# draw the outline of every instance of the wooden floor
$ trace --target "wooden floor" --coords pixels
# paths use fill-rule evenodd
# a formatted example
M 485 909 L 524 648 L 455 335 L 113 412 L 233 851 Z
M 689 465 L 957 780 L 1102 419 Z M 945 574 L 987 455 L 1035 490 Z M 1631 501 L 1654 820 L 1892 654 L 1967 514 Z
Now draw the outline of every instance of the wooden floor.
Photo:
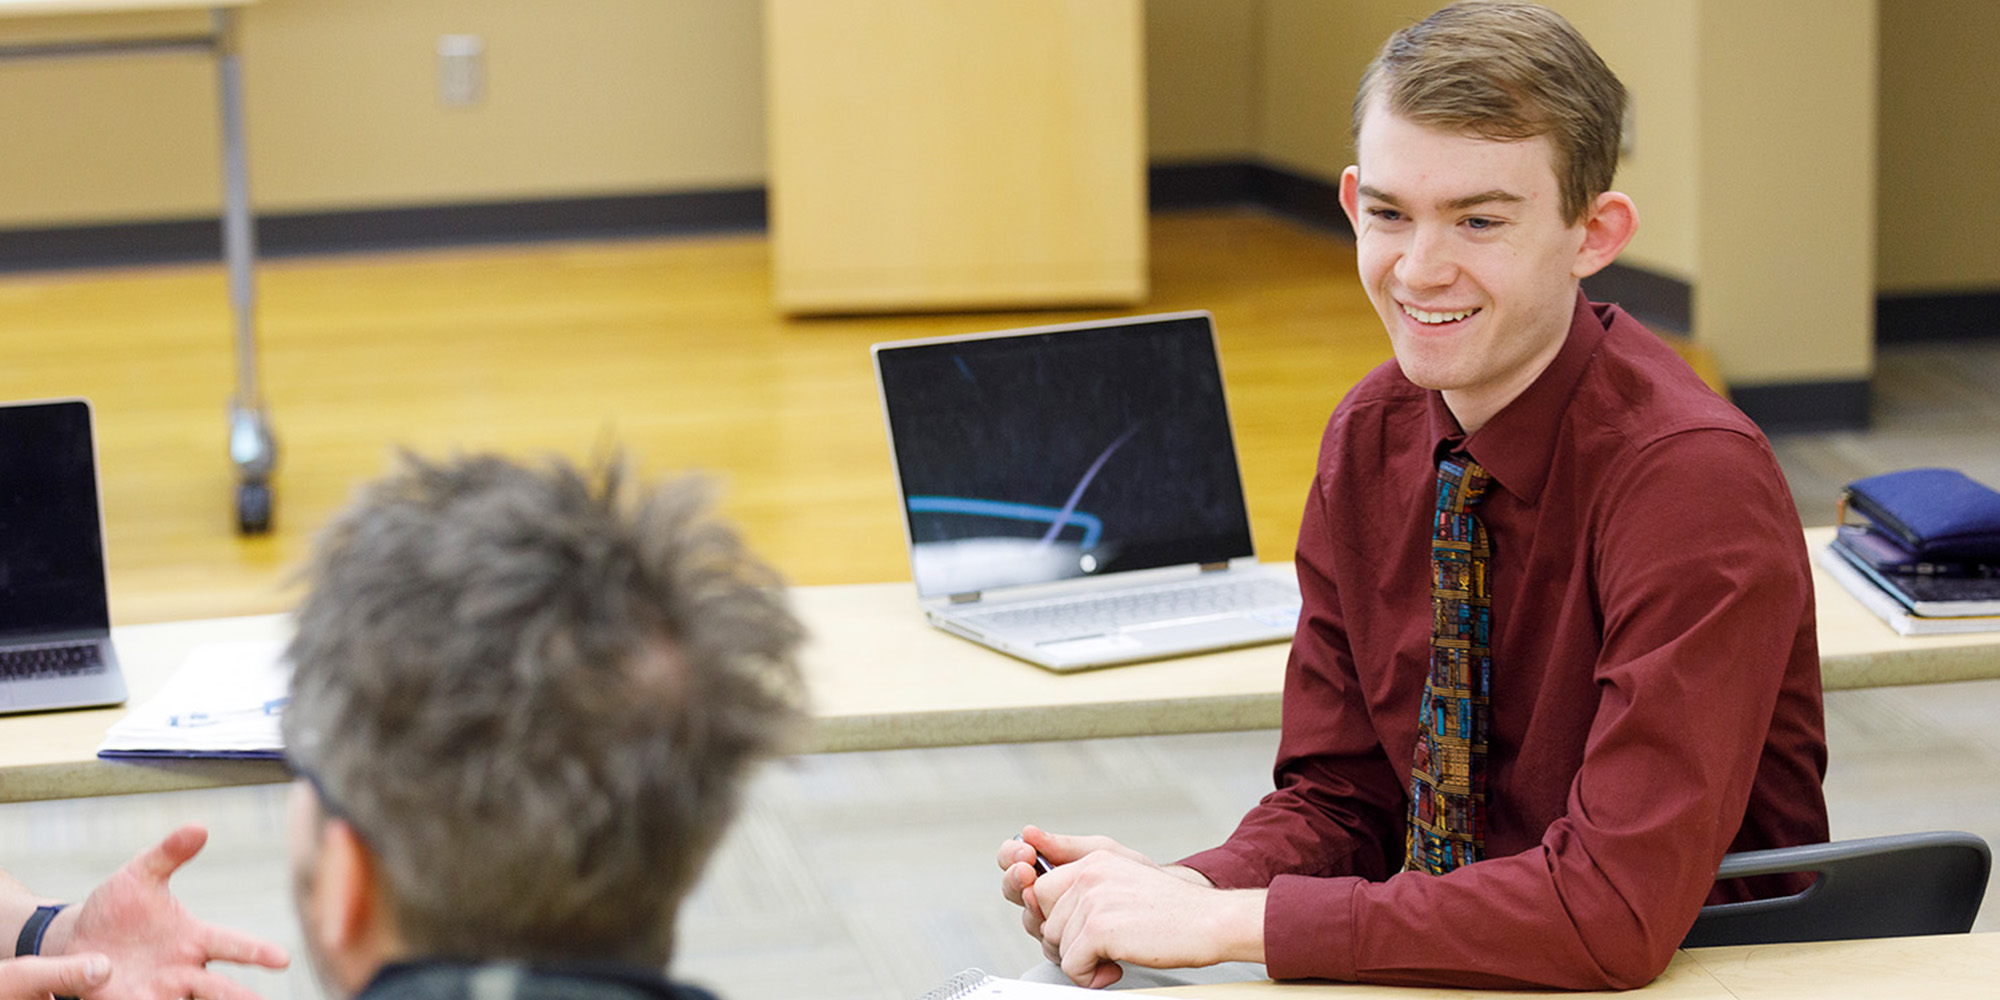
M 275 533 L 246 540 L 233 532 L 233 472 L 225 453 L 225 411 L 235 372 L 222 271 L 210 266 L 0 277 L 0 399 L 84 395 L 97 406 L 114 622 L 127 623 L 280 610 L 296 601 L 292 572 L 316 531 L 362 481 L 388 469 L 398 449 L 590 457 L 617 445 L 648 475 L 701 469 L 720 481 L 724 507 L 763 554 L 800 585 L 909 578 L 867 348 L 874 341 L 1066 321 L 1104 313 L 1074 312 L 788 320 L 769 307 L 769 252 L 761 234 L 278 261 L 260 270 L 262 387 L 281 443 Z M 1354 280 L 1352 246 L 1342 239 L 1254 212 L 1162 215 L 1153 224 L 1153 295 L 1142 312 L 1203 308 L 1215 312 L 1255 537 L 1271 557 L 1289 553 L 1322 422 L 1345 388 L 1389 354 L 1385 337 Z

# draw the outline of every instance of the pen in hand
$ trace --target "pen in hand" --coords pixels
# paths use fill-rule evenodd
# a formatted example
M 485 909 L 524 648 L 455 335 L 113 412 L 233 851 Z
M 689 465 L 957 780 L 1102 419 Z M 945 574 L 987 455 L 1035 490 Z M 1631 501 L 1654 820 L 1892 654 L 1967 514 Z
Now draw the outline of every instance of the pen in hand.
M 1036 850 L 1032 863 L 1037 875 L 1045 875 L 1049 873 L 1054 865 Z M 1025 842 L 1024 836 L 1016 835 L 1013 839 Z

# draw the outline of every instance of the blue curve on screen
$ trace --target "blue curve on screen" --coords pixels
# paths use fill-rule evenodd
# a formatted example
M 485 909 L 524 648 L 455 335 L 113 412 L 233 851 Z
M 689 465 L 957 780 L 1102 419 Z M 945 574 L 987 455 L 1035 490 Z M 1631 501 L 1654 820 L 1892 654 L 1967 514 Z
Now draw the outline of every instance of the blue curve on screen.
M 1086 512 L 1036 505 L 946 496 L 919 495 L 908 497 L 907 505 L 910 512 L 953 513 L 994 517 L 1013 520 L 1049 523 L 1058 530 L 1063 523 L 1075 523 L 1084 531 L 1080 544 L 1083 549 L 1093 548 L 1104 530 L 1101 519 Z

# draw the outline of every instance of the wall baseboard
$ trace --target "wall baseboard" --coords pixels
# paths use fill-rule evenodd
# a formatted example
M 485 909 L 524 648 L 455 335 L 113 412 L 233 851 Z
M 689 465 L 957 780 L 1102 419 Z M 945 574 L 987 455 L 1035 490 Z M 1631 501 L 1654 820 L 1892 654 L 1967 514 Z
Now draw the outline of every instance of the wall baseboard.
M 1865 429 L 1870 425 L 1871 383 L 1864 379 L 1812 382 L 1730 386 L 1730 400 L 1764 430 L 1771 434 Z
M 624 238 L 726 231 L 761 231 L 767 224 L 765 189 L 751 187 L 675 193 L 424 206 L 367 210 L 259 215 L 256 230 L 259 256 L 268 257 L 572 239 Z M 221 254 L 221 229 L 217 219 L 205 218 L 85 226 L 0 230 L 0 273 L 218 260 Z
M 1586 294 L 1594 301 L 1614 302 L 1657 332 L 1687 336 L 1692 328 L 1692 287 L 1688 282 L 1639 267 L 1615 261 L 1582 282 Z
M 1338 201 L 1338 186 L 1326 181 L 1246 161 L 1155 164 L 1148 170 L 1149 206 L 1154 212 L 1245 205 L 1256 205 L 1306 224 L 1333 231 L 1351 239 L 1354 233 Z
M 1995 338 L 2000 336 L 2000 291 L 1878 296 L 1876 303 L 1876 343 L 1903 343 Z

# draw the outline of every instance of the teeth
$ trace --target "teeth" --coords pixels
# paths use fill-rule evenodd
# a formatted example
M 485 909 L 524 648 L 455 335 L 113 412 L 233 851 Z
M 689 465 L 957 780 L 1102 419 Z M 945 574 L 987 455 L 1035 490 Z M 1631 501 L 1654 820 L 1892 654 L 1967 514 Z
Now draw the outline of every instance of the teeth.
M 1457 321 L 1471 316 L 1480 310 L 1475 308 L 1456 312 L 1430 312 L 1403 305 L 1402 310 L 1409 316 L 1421 323 L 1434 325 Z

